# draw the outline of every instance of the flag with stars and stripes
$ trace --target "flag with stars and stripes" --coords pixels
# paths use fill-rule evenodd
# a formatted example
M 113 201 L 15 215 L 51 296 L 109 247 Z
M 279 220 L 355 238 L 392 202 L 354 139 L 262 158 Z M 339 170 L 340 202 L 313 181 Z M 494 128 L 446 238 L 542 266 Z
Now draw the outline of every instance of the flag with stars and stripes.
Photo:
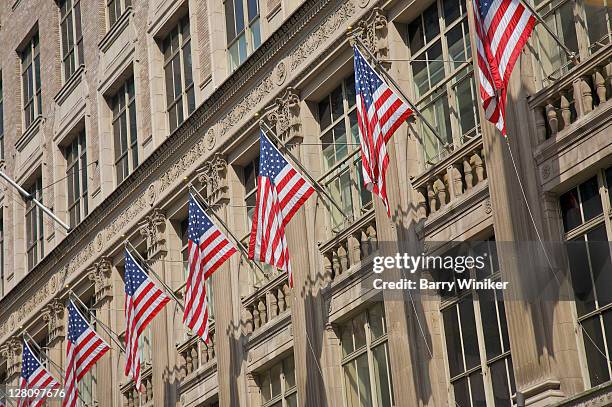
M 64 386 L 65 393 L 63 401 L 63 407 L 76 407 L 78 396 L 78 383 L 91 368 L 111 347 L 91 328 L 88 322 L 78 310 L 73 302 L 69 301 L 68 308 L 67 361 Z
M 45 391 L 34 392 L 32 397 L 27 396 L 27 391 L 31 389 L 48 390 L 54 390 L 60 387 L 60 383 L 52 377 L 51 373 L 48 371 L 36 356 L 25 339 L 23 343 L 22 362 L 20 380 L 20 390 L 25 392 L 26 396 L 18 399 L 18 407 L 38 407 L 43 405 L 49 394 Z
M 518 0 L 473 0 L 476 32 L 477 58 L 480 86 L 480 92 L 486 119 L 491 122 L 506 136 L 505 115 L 505 107 L 507 88 L 513 68 L 536 23 L 534 15 Z
M 354 51 L 355 85 L 356 93 L 357 117 L 360 140 L 363 176 L 364 186 L 369 190 L 381 198 L 390 217 L 390 211 L 386 190 L 386 172 L 389 162 L 389 157 L 387 151 L 387 143 L 400 125 L 412 114 L 412 110 L 389 87 L 367 62 L 359 50 L 355 46 Z
M 296 171 L 285 159 L 279 151 L 261 131 L 260 138 L 260 166 L 257 181 L 257 188 L 256 201 L 249 244 L 248 258 L 269 264 L 288 273 L 289 286 L 293 288 L 293 276 L 289 259 L 289 254 L 285 234 L 285 228 L 292 217 L 314 191 L 314 189 L 301 174 Z
M 208 342 L 209 314 L 207 298 L 206 281 L 229 257 L 236 253 L 236 249 L 218 227 L 216 227 L 196 200 L 190 193 L 189 202 L 188 241 L 188 263 L 189 271 L 186 284 L 185 301 L 185 308 L 183 322 L 203 339 Z
M 125 311 L 126 329 L 125 333 L 126 359 L 125 374 L 132 377 L 138 390 L 142 392 L 140 369 L 140 358 L 138 346 L 139 337 L 150 322 L 163 308 L 170 300 L 169 296 L 152 281 L 126 248 L 125 255 Z

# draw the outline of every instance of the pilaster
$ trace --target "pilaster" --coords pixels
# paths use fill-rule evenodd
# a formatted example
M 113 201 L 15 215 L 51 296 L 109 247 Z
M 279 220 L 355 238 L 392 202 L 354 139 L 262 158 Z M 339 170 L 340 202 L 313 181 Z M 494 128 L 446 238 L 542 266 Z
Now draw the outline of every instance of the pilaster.
M 47 325 L 48 337 L 48 346 L 47 357 L 56 364 L 63 367 L 65 366 L 64 360 L 65 352 L 64 345 L 66 321 L 65 320 L 65 307 L 63 303 L 56 299 L 52 299 L 48 305 L 43 310 L 42 316 Z M 62 405 L 61 400 L 57 399 L 51 399 L 46 402 L 50 407 L 58 407 Z M 62 381 L 64 377 L 58 377 L 58 372 L 54 369 L 51 371 L 56 380 Z

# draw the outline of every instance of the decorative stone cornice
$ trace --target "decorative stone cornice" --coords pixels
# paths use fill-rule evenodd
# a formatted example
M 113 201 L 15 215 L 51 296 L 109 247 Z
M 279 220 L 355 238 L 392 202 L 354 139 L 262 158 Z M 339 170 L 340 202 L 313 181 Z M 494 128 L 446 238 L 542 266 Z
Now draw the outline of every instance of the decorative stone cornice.
M 95 288 L 95 306 L 99 305 L 102 302 L 112 297 L 112 282 L 111 278 L 112 270 L 112 265 L 109 258 L 103 257 L 98 261 L 89 269 L 88 276 L 90 281 L 94 282 Z
M 300 102 L 299 91 L 289 86 L 283 94 L 275 99 L 275 109 L 268 114 L 267 116 L 273 127 L 277 136 L 285 143 L 292 141 L 295 137 L 301 137 Z
M 210 159 L 206 161 L 204 165 L 197 170 L 197 179 L 205 188 L 203 194 L 209 206 L 214 207 L 227 203 L 229 201 L 227 181 L 227 163 L 224 157 L 220 154 L 216 153 Z
M 0 354 L 7 362 L 7 378 L 9 383 L 14 376 L 19 374 L 21 370 L 21 364 L 22 342 L 21 338 L 15 337 L 10 337 L 0 349 Z
M 358 22 L 352 32 L 353 34 L 358 36 L 361 41 L 368 49 L 380 61 L 388 60 L 388 52 L 389 52 L 387 35 L 388 33 L 388 21 L 382 9 L 376 6 L 367 17 Z
M 57 299 L 53 299 L 44 309 L 42 314 L 43 320 L 48 324 L 48 338 L 50 346 L 53 346 L 55 341 L 63 339 L 65 335 L 64 308 L 65 310 L 64 304 Z
M 166 241 L 166 217 L 162 211 L 158 208 L 154 208 L 150 214 L 146 216 L 144 220 L 139 223 L 140 234 L 145 237 L 147 241 L 147 251 L 149 259 L 155 259 L 158 255 L 163 257 L 167 254 Z

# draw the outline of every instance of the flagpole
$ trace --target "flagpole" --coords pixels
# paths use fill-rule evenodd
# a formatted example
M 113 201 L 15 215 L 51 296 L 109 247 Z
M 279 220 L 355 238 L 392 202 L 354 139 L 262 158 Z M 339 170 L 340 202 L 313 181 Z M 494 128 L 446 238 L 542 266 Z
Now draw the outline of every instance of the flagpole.
M 31 342 L 38 351 L 40 355 L 41 355 L 48 361 L 58 370 L 61 375 L 64 375 L 65 373 L 64 369 L 58 364 L 53 361 L 42 349 L 29 334 L 24 330 L 23 334 L 24 338 Z
M 223 227 L 230 236 L 235 242 L 242 256 L 244 256 L 248 262 L 254 265 L 265 275 L 267 274 L 260 265 L 256 262 L 249 259 L 248 255 L 241 241 L 234 235 L 226 224 L 206 202 L 204 198 L 194 186 L 190 181 L 189 184 L 189 190 L 195 194 L 194 198 L 196 198 L 197 203 L 204 207 L 204 209 L 209 211 Z
M 70 299 L 76 300 L 81 306 L 83 308 L 87 311 L 90 316 L 94 318 L 97 323 L 99 323 L 103 330 L 108 334 L 111 339 L 119 348 L 125 355 L 126 353 L 125 349 L 122 345 L 118 340 L 119 336 L 114 332 L 105 324 L 96 317 L 95 313 L 92 312 L 81 300 L 71 289 L 69 295 Z
M 357 35 L 350 33 L 351 38 L 356 41 L 356 43 L 360 45 L 359 49 L 365 50 L 370 59 L 375 63 L 375 67 L 379 68 L 378 71 L 384 75 L 389 82 L 390 82 L 401 97 L 420 118 L 423 122 L 443 146 L 446 150 L 450 148 L 450 144 L 446 141 L 444 141 L 437 131 L 423 115 L 420 111 L 404 94 L 402 90 L 395 80 L 391 76 L 381 65 L 374 55 L 365 45 Z
M 124 243 L 129 253 L 134 253 L 138 258 L 141 262 L 141 265 L 154 275 L 158 281 L 164 288 L 169 296 L 176 302 L 180 309 L 184 312 L 185 310 L 184 304 L 177 298 L 174 292 L 147 263 L 145 259 L 140 255 L 135 247 L 126 239 Z M 129 248 L 133 249 L 130 252 Z
M 518 1 L 525 6 L 529 10 L 555 41 L 564 51 L 571 60 L 577 63 L 578 61 L 578 57 L 576 53 L 568 48 L 552 30 L 548 25 L 531 5 L 527 1 L 523 0 Z
M 286 153 L 292 160 L 301 170 L 303 174 L 313 185 L 319 192 L 322 195 L 327 198 L 332 205 L 338 210 L 345 220 L 350 220 L 338 203 L 329 194 L 308 172 L 301 163 L 289 150 L 276 135 L 263 119 L 260 120 L 260 125 L 262 124 L 266 127 L 267 131 L 272 137 L 275 143 L 280 145 Z

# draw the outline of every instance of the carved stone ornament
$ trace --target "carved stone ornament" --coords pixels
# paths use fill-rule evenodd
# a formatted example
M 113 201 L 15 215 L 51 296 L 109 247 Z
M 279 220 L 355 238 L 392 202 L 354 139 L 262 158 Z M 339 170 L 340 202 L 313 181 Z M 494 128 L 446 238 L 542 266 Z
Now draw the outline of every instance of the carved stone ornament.
M 6 341 L 4 345 L 0 349 L 0 354 L 7 362 L 7 380 L 11 382 L 11 378 L 19 374 L 21 370 L 21 365 L 22 341 L 17 337 L 12 337 Z
M 388 32 L 388 21 L 381 8 L 375 7 L 367 17 L 357 23 L 352 34 L 356 34 L 368 50 L 373 53 L 378 60 L 383 60 L 388 59 L 388 40 L 387 36 Z
M 111 277 L 112 269 L 112 265 L 108 257 L 103 257 L 91 267 L 88 273 L 88 277 L 90 281 L 94 282 L 95 288 L 95 297 L 96 305 L 103 301 L 112 297 L 112 282 Z
M 205 141 L 206 147 L 209 151 L 213 149 L 216 143 L 216 139 L 215 132 L 213 128 L 209 128 L 206 133 L 205 136 Z
M 52 299 L 49 303 L 43 310 L 42 318 L 48 324 L 48 335 L 49 343 L 52 347 L 55 341 L 63 339 L 65 335 L 64 310 L 65 308 L 63 303 L 56 299 Z
M 139 225 L 141 235 L 147 239 L 147 245 L 148 257 L 151 259 L 159 255 L 165 256 L 167 251 L 166 246 L 166 217 L 159 208 L 154 208 L 150 215 L 146 216 L 144 220 Z
M 288 87 L 282 96 L 275 99 L 275 109 L 268 114 L 268 118 L 272 124 L 278 137 L 285 142 L 290 142 L 294 137 L 299 137 L 301 133 L 300 104 L 299 91 L 293 88 Z
M 206 199 L 207 203 L 211 206 L 216 206 L 228 200 L 227 193 L 228 189 L 226 176 L 227 172 L 227 163 L 224 157 L 220 154 L 216 153 L 197 170 L 197 179 L 205 188 L 202 194 Z

